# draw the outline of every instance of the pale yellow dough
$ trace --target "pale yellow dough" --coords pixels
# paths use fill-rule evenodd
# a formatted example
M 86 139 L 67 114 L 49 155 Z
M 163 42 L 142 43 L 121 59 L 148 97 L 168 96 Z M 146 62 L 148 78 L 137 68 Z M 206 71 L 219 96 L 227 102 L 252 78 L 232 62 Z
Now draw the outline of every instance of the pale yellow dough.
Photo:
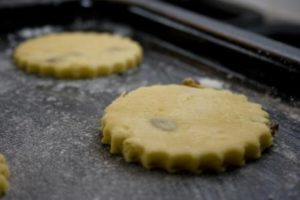
M 59 78 L 77 78 L 94 77 L 104 75 L 109 75 L 113 73 L 120 73 L 137 66 L 142 57 L 142 48 L 138 43 L 128 38 L 123 37 L 106 33 L 82 32 L 69 32 L 65 33 L 55 33 L 27 40 L 19 45 L 16 49 L 14 55 L 14 59 L 18 67 L 22 68 L 29 72 L 36 73 L 41 75 L 52 76 Z
M 1 153 L 0 155 L 0 197 L 4 194 L 5 194 L 9 187 L 9 183 L 8 183 L 7 179 L 9 175 L 9 171 L 5 158 Z
M 272 145 L 272 137 L 269 117 L 259 104 L 250 103 L 245 96 L 234 94 L 228 91 L 193 87 L 181 85 L 156 85 L 137 89 L 127 94 L 122 95 L 106 108 L 101 123 L 103 135 L 102 143 L 111 145 L 111 153 L 121 153 L 127 162 L 140 162 L 145 168 L 159 167 L 171 172 L 179 170 L 186 170 L 197 173 L 204 170 L 223 171 L 228 167 L 244 165 L 245 160 L 259 158 L 263 150 Z

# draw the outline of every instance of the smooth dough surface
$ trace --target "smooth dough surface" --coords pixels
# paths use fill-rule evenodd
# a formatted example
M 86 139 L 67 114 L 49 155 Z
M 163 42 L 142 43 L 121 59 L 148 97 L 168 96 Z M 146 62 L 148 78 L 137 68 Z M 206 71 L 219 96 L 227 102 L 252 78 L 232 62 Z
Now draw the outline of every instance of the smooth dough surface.
M 234 94 L 228 91 L 205 88 L 198 88 L 181 85 L 157 85 L 137 89 L 116 99 L 112 104 L 107 107 L 101 121 L 102 131 L 102 143 L 111 145 L 111 153 L 121 153 L 127 162 L 139 162 L 146 168 L 160 167 L 170 172 L 185 170 L 198 173 L 204 170 L 223 171 L 228 167 L 244 165 L 245 160 L 259 158 L 263 150 L 272 145 L 273 138 L 271 133 L 269 116 L 258 104 L 250 103 L 245 96 Z
M 9 187 L 9 183 L 8 183 L 7 179 L 9 175 L 9 171 L 5 158 L 1 153 L 0 155 L 0 197 L 4 194 L 5 194 Z
M 17 66 L 24 69 L 29 72 L 36 73 L 41 75 L 52 76 L 59 78 L 80 78 L 100 76 L 123 72 L 130 68 L 136 67 L 142 58 L 142 48 L 138 43 L 128 38 L 123 37 L 106 33 L 84 32 L 67 32 L 65 33 L 55 33 L 30 39 L 20 44 L 15 50 L 14 57 Z

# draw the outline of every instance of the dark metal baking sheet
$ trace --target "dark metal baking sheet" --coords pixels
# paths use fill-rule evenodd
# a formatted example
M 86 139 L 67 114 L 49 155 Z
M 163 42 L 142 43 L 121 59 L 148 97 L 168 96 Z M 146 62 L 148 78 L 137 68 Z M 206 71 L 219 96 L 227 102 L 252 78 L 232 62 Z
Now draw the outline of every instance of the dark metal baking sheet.
M 11 189 L 3 199 L 7 200 L 24 199 L 63 199 L 67 200 L 88 199 L 92 200 L 103 199 L 246 199 L 299 199 L 300 183 L 299 157 L 300 143 L 300 118 L 299 99 L 295 98 L 288 102 L 284 101 L 278 96 L 268 94 L 269 87 L 258 84 L 254 81 L 224 69 L 214 68 L 210 61 L 200 56 L 179 48 L 174 44 L 165 41 L 149 32 L 145 33 L 136 27 L 102 18 L 87 18 L 77 17 L 62 25 L 45 23 L 29 27 L 25 25 L 9 32 L 2 31 L 0 44 L 0 152 L 6 155 L 12 174 L 10 178 Z M 185 77 L 201 78 L 206 77 L 218 80 L 223 83 L 224 88 L 247 95 L 251 100 L 262 104 L 272 117 L 280 123 L 280 128 L 273 147 L 263 154 L 262 158 L 254 162 L 248 163 L 245 167 L 218 174 L 209 174 L 195 175 L 183 173 L 175 174 L 168 174 L 160 170 L 153 170 L 149 171 L 136 164 L 128 164 L 119 156 L 110 156 L 108 147 L 100 144 L 99 139 L 99 120 L 105 107 L 122 92 L 146 85 L 165 83 L 178 83 Z M 21 41 L 30 36 L 47 32 L 64 30 L 85 30 L 108 31 L 132 37 L 141 43 L 145 51 L 144 59 L 139 68 L 127 72 L 121 75 L 115 75 L 88 80 L 59 80 L 31 75 L 17 69 L 11 59 L 13 48 Z
M 239 27 L 243 27 L 249 29 L 254 26 L 261 25 L 263 22 L 263 16 L 258 12 L 252 9 L 250 9 L 228 2 L 213 1 L 205 0 L 200 1 L 194 0 L 162 0 L 175 5 L 192 11 L 196 13 L 200 13 L 202 15 L 208 16 L 212 18 L 220 20 L 225 22 Z

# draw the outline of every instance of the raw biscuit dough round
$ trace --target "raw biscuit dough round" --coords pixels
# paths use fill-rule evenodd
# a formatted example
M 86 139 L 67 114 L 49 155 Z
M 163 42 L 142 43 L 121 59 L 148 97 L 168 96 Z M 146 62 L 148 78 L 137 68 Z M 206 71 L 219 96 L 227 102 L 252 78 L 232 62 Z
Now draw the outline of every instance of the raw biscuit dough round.
M 245 96 L 234 94 L 229 91 L 206 88 L 200 88 L 182 85 L 156 85 L 137 89 L 127 94 L 122 95 L 106 108 L 101 122 L 102 132 L 102 143 L 111 145 L 110 153 L 121 153 L 127 162 L 139 162 L 146 168 L 160 167 L 170 172 L 185 170 L 197 173 L 204 170 L 223 171 L 228 167 L 245 165 L 245 160 L 260 158 L 262 150 L 272 145 L 273 138 L 268 114 L 257 104 L 249 102 Z
M 113 73 L 120 73 L 137 66 L 142 57 L 142 48 L 138 43 L 128 38 L 123 37 L 106 33 L 86 32 L 67 32 L 63 33 L 55 33 L 30 39 L 20 44 L 16 49 L 14 55 L 14 59 L 18 67 L 24 69 L 29 72 L 36 73 L 41 75 L 52 76 L 59 78 L 79 78 L 94 77 L 104 75 L 109 75 Z
M 7 179 L 9 175 L 9 171 L 5 158 L 1 153 L 0 155 L 0 197 L 4 194 L 5 194 L 9 187 L 9 183 L 8 183 Z

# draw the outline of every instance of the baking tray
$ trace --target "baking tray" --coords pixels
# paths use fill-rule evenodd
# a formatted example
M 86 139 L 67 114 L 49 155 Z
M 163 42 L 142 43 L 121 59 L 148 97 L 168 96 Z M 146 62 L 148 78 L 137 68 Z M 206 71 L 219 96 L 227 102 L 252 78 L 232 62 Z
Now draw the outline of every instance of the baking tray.
M 245 28 L 250 29 L 251 27 L 260 25 L 264 22 L 262 15 L 258 12 L 238 5 L 232 4 L 234 3 L 207 0 L 164 0 L 169 3 L 173 4 L 179 7 L 184 8 L 202 15 L 208 16 L 214 19 L 217 19 L 227 23 L 232 24 L 236 26 Z
M 91 4 L 69 1 L 60 3 L 48 3 L 3 5 L 0 9 L 0 139 L 0 152 L 6 155 L 12 173 L 10 179 L 11 189 L 3 199 L 7 200 L 24 199 L 92 199 L 233 199 L 299 199 L 300 177 L 299 162 L 300 136 L 300 114 L 297 90 L 299 59 L 297 50 L 198 15 L 194 15 L 181 9 L 163 3 L 151 1 L 129 1 L 115 2 L 97 1 Z M 128 164 L 119 156 L 110 156 L 109 147 L 100 144 L 99 120 L 105 107 L 121 93 L 144 85 L 178 83 L 185 77 L 200 79 L 206 78 L 217 80 L 224 88 L 246 95 L 253 101 L 261 104 L 280 125 L 273 147 L 264 153 L 261 159 L 248 163 L 245 167 L 218 174 L 210 174 L 194 175 L 186 173 L 168 174 L 161 170 L 147 170 L 136 164 Z M 60 80 L 30 75 L 16 68 L 11 59 L 14 47 L 20 42 L 32 36 L 65 30 L 98 31 L 107 31 L 131 37 L 140 42 L 144 49 L 144 58 L 140 67 L 122 74 L 83 80 Z
M 300 39 L 299 41 L 300 33 L 300 26 L 299 24 L 291 23 L 286 23 L 276 22 L 278 23 L 266 24 L 262 24 L 255 27 L 255 26 L 250 29 L 252 31 L 259 34 L 264 35 L 278 41 L 288 44 L 297 48 L 300 48 Z

